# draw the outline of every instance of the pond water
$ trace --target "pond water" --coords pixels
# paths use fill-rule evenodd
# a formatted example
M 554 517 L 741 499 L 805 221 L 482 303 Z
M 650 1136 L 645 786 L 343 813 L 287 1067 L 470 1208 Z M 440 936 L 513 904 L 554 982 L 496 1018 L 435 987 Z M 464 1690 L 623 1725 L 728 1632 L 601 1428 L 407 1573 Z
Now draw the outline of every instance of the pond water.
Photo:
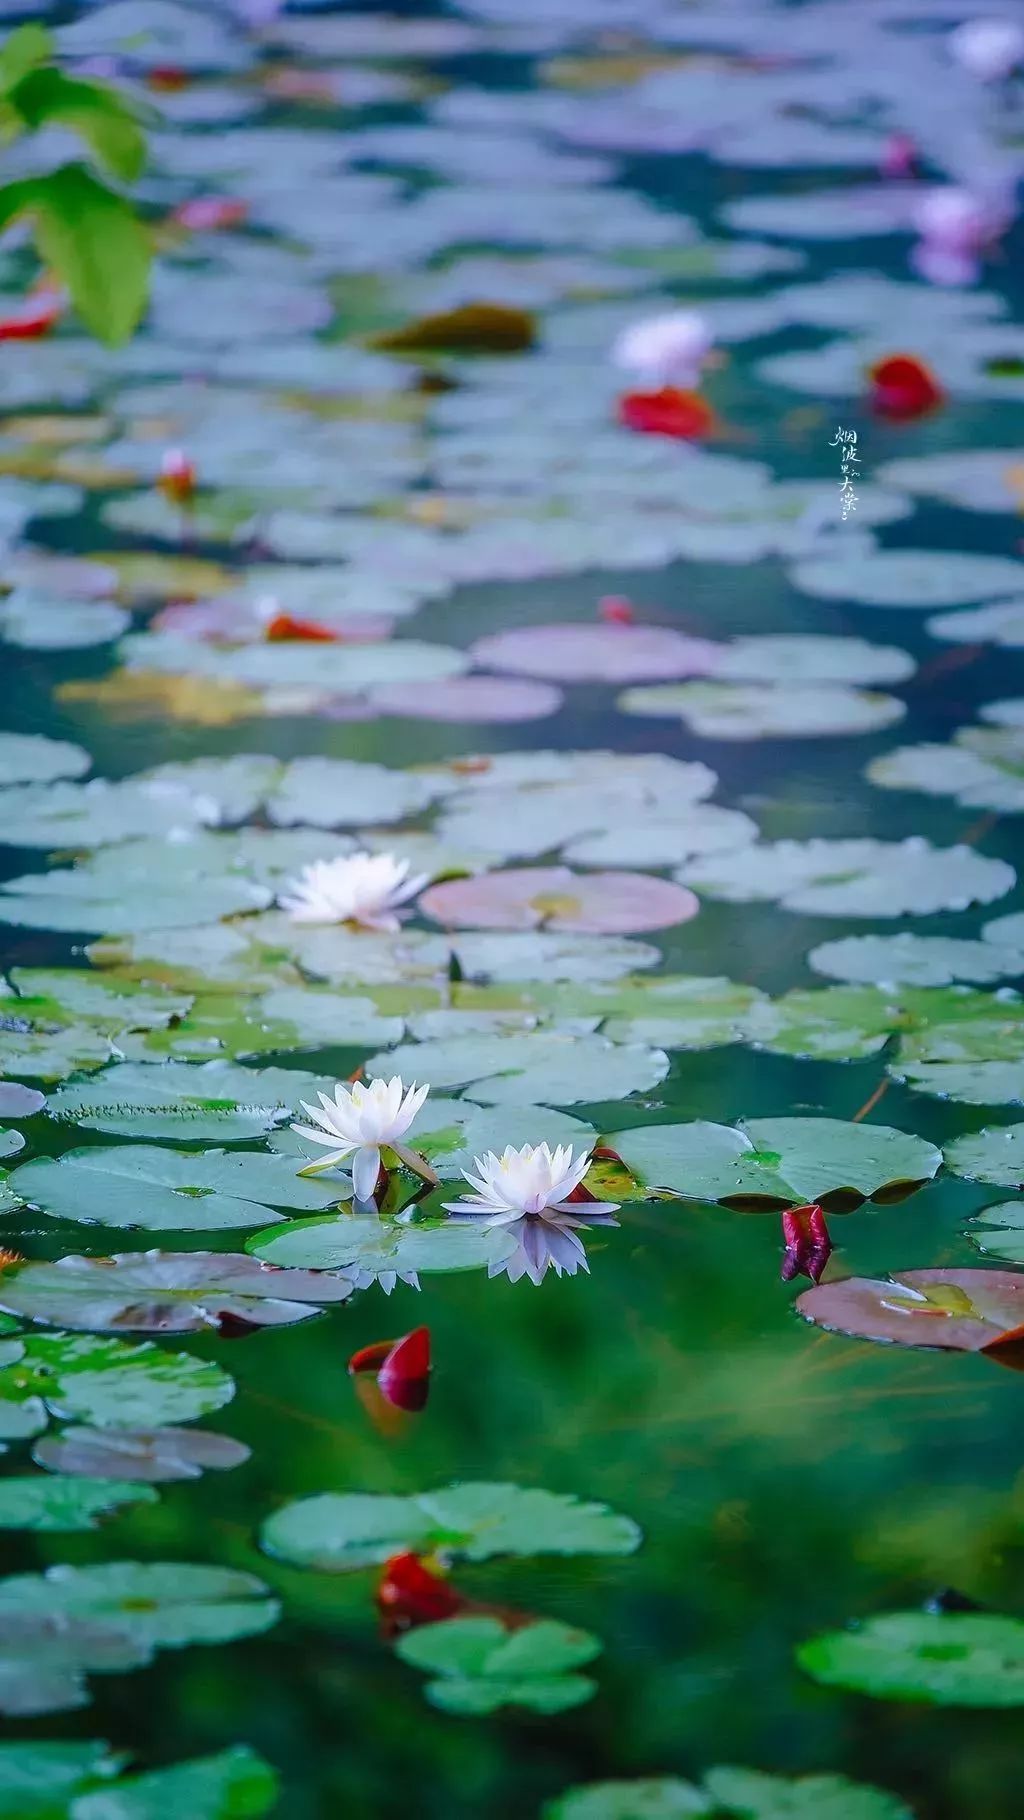
M 446 10 L 260 12 L 118 0 L 52 17 L 66 59 L 120 77 L 159 110 L 140 196 L 159 231 L 150 315 L 126 349 L 92 344 L 69 312 L 46 338 L 0 346 L 3 553 L 2 1012 L 0 1263 L 0 1815 L 133 1815 L 624 1820 L 703 1814 L 725 1820 L 1017 1820 L 1024 1673 L 1024 1386 L 1017 1371 L 1024 1256 L 1024 918 L 1013 872 L 1024 793 L 1024 337 L 1013 194 L 1024 138 L 1021 79 L 982 80 L 950 44 L 965 11 L 937 0 L 784 6 L 645 0 L 470 0 Z M 606 1148 L 588 1182 L 620 1222 L 582 1232 L 590 1272 L 510 1280 L 502 1231 L 442 1223 L 475 1154 L 543 1140 Z M 407 1140 L 443 1178 L 440 1190 L 395 1166 L 378 1219 L 343 1171 L 297 1178 L 315 1148 L 288 1128 L 317 1090 L 362 1072 L 432 1087 Z M 436 881 L 396 934 L 293 919 L 276 901 L 303 866 L 366 846 Z M 691 379 L 614 360 L 622 331 L 680 309 L 699 312 L 711 347 Z M 347 1361 L 425 1324 L 434 1362 L 425 1409 L 403 1413 Z M 698 440 L 627 426 L 666 379 L 711 407 Z M 902 354 L 942 396 L 893 413 L 867 369 Z M 929 194 L 950 189 L 988 223 L 951 252 L 927 227 Z M 214 1757 L 173 1779 L 118 1784 L 91 1739 L 134 1757 L 130 1778 Z M 0 249 L 1 314 L 25 291 L 27 253 Z M 856 432 L 855 500 L 840 493 Z

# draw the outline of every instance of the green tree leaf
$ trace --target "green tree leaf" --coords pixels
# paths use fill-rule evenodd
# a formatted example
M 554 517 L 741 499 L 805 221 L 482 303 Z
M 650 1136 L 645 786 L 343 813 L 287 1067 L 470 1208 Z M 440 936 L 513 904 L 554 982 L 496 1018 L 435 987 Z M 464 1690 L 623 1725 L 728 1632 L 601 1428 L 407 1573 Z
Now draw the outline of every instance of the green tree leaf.
M 99 163 L 121 180 L 133 183 L 141 174 L 147 154 L 144 133 L 133 109 L 109 85 L 67 76 L 58 67 L 32 67 L 7 93 L 7 101 L 31 131 L 50 124 L 71 128 L 84 140 Z
M 127 341 L 140 320 L 147 302 L 150 253 L 148 237 L 128 202 L 96 179 L 82 164 L 71 162 L 42 177 L 0 191 L 0 224 L 28 211 L 35 217 L 37 246 L 41 257 L 67 286 L 76 307 L 93 334 L 111 346 Z M 18 191 L 13 209 L 10 205 L 10 189 Z

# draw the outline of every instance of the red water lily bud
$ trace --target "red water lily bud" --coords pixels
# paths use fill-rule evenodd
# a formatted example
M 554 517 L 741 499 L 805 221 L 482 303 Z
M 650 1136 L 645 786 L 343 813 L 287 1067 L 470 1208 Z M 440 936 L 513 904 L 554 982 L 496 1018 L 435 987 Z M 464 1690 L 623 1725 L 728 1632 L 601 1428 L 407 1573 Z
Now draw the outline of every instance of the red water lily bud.
M 158 486 L 168 500 L 179 507 L 187 507 L 193 500 L 196 488 L 196 470 L 194 464 L 182 449 L 171 449 L 166 452 L 162 460 Z
M 425 1407 L 428 1397 L 431 1366 L 430 1334 L 428 1327 L 420 1327 L 396 1341 L 377 1342 L 359 1350 L 349 1359 L 348 1370 L 353 1375 L 368 1371 L 375 1372 L 378 1386 L 385 1399 L 399 1409 L 416 1414 Z
M 699 393 L 681 390 L 672 386 L 665 386 L 655 391 L 625 393 L 619 399 L 618 410 L 619 421 L 628 428 L 645 433 L 656 434 L 678 439 L 693 440 L 706 436 L 718 426 L 715 414 Z
M 445 1579 L 429 1570 L 418 1556 L 412 1553 L 404 1553 L 392 1557 L 385 1563 L 376 1593 L 376 1599 L 388 1632 L 393 1634 L 416 1626 L 450 1618 L 464 1608 L 466 1601 Z
M 634 623 L 635 615 L 633 606 L 627 597 L 618 595 L 603 595 L 598 602 L 598 617 L 606 624 L 630 625 Z
M 158 92 L 174 93 L 185 89 L 189 84 L 191 79 L 189 73 L 180 67 L 172 65 L 154 65 L 149 71 L 146 77 L 146 81 L 149 87 Z
M 869 370 L 871 385 L 870 404 L 876 414 L 895 420 L 909 420 L 928 414 L 944 402 L 945 395 L 936 378 L 925 364 L 912 355 L 894 355 L 874 364 Z
M 314 622 L 294 617 L 282 611 L 268 620 L 264 628 L 264 638 L 270 642 L 300 641 L 309 642 L 339 642 L 337 634 Z
M 781 1271 L 782 1281 L 789 1281 L 800 1275 L 806 1275 L 814 1284 L 818 1283 L 833 1249 L 824 1212 L 819 1204 L 809 1204 L 804 1206 L 788 1209 L 782 1213 L 782 1231 L 785 1250 Z

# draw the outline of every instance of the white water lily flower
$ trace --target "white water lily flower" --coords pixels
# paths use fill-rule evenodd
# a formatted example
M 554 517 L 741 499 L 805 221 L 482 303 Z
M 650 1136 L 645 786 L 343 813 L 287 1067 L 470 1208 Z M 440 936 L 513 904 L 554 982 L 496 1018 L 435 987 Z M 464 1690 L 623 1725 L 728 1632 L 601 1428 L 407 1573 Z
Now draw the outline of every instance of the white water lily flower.
M 293 1123 L 292 1128 L 298 1135 L 328 1148 L 330 1155 L 317 1160 L 319 1169 L 327 1169 L 350 1158 L 355 1199 L 365 1201 L 371 1200 L 380 1167 L 380 1145 L 387 1144 L 402 1154 L 401 1141 L 426 1100 L 429 1085 L 404 1087 L 400 1076 L 387 1081 L 377 1078 L 368 1082 L 338 1083 L 333 1098 L 319 1091 L 320 1108 L 299 1102 L 315 1123 L 314 1127 Z
M 352 922 L 381 932 L 394 933 L 399 927 L 398 907 L 421 891 L 428 881 L 428 875 L 409 876 L 410 862 L 398 860 L 393 854 L 360 851 L 330 860 L 317 861 L 304 867 L 298 878 L 287 881 L 284 891 L 279 896 L 279 903 L 295 921 L 306 923 L 331 923 Z
M 513 1282 L 525 1274 L 537 1285 L 551 1266 L 558 1275 L 590 1270 L 578 1231 L 594 1225 L 615 1226 L 618 1204 L 593 1201 L 570 1202 L 569 1197 L 582 1182 L 592 1160 L 589 1150 L 575 1155 L 570 1144 L 553 1149 L 545 1142 L 537 1146 L 507 1147 L 500 1157 L 491 1151 L 473 1161 L 476 1174 L 464 1170 L 465 1180 L 478 1192 L 445 1206 L 455 1218 L 504 1228 L 517 1239 L 517 1249 L 508 1260 L 489 1266 L 490 1277 L 505 1271 Z
M 1024 63 L 1024 29 L 1014 21 L 1004 18 L 988 18 L 968 21 L 952 32 L 948 41 L 951 53 L 957 62 L 972 75 L 983 81 L 1003 81 Z
M 644 319 L 630 326 L 619 335 L 612 347 L 613 363 L 633 375 L 642 383 L 654 387 L 671 385 L 689 389 L 697 385 L 705 361 L 713 345 L 711 333 L 705 319 L 696 312 L 680 310 Z

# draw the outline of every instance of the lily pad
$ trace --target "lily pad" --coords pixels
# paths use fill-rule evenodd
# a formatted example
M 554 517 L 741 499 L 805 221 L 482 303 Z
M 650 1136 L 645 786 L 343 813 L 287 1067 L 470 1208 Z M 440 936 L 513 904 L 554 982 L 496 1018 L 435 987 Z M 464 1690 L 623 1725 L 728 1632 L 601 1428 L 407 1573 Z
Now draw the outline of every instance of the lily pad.
M 936 1174 L 943 1160 L 940 1152 L 924 1140 L 894 1128 L 822 1118 L 779 1118 L 744 1121 L 737 1129 L 701 1121 L 680 1125 L 655 1125 L 614 1132 L 602 1141 L 620 1155 L 641 1189 L 739 1207 L 773 1207 L 816 1202 L 833 1211 L 846 1211 L 868 1199 L 884 1204 L 901 1200 Z
M 234 1394 L 234 1382 L 218 1365 L 181 1353 L 166 1352 L 149 1342 L 133 1344 L 117 1340 L 87 1338 L 77 1334 L 28 1333 L 0 1340 L 0 1440 L 27 1438 L 42 1433 L 51 1417 L 67 1420 L 79 1419 L 104 1429 L 191 1421 L 224 1405 Z
M 349 1279 L 325 1273 L 276 1269 L 241 1255 L 197 1252 L 182 1253 L 151 1251 L 102 1257 L 67 1256 L 55 1262 L 30 1262 L 7 1268 L 0 1279 L 0 1307 L 34 1321 L 92 1331 L 190 1332 L 223 1331 L 225 1324 L 240 1324 L 243 1328 L 292 1324 L 321 1311 L 318 1304 L 344 1301 L 353 1291 Z
M 207 1140 L 236 1141 L 260 1136 L 292 1114 L 302 1098 L 314 1098 L 317 1089 L 331 1085 L 325 1079 L 283 1069 L 249 1070 L 221 1060 L 195 1064 L 170 1060 L 157 1063 L 119 1063 L 80 1083 L 72 1083 L 50 1096 L 49 1116 L 89 1128 L 123 1136 L 193 1142 Z
M 479 666 L 553 681 L 622 683 L 706 674 L 716 668 L 722 648 L 706 640 L 690 638 L 670 628 L 646 625 L 569 622 L 562 624 L 513 627 L 482 638 L 471 647 L 472 660 Z
M 976 1352 L 996 1348 L 1024 1324 L 1024 1273 L 970 1269 L 921 1269 L 893 1272 L 890 1281 L 853 1277 L 812 1287 L 798 1298 L 796 1308 L 809 1322 L 854 1337 L 908 1346 Z
M 114 1478 L 97 1478 L 91 1481 L 74 1481 L 40 1475 L 35 1477 L 8 1477 L 0 1480 L 0 1529 L 71 1532 L 98 1528 L 100 1519 L 115 1514 L 121 1506 L 143 1502 L 154 1503 L 158 1495 L 147 1487 Z
M 618 709 L 629 716 L 678 718 L 699 737 L 746 741 L 764 737 L 809 738 L 873 732 L 897 722 L 905 714 L 905 706 L 892 696 L 831 683 L 760 683 L 713 680 L 630 689 L 616 701 Z
M 1024 728 L 1013 725 L 959 728 L 948 745 L 935 743 L 899 748 L 872 761 L 865 772 L 872 782 L 883 787 L 921 791 L 934 796 L 946 796 L 969 808 L 983 808 L 1012 813 L 1024 811 Z M 1011 704 L 993 704 L 1000 709 Z
M 1014 649 L 1024 646 L 1024 598 L 938 615 L 926 622 L 926 629 L 932 636 L 958 643 L 989 643 Z
M 122 1778 L 115 1784 L 77 1795 L 70 1812 L 70 1820 L 160 1820 L 160 1816 L 188 1815 L 190 1820 L 253 1820 L 271 1811 L 277 1800 L 277 1777 L 269 1765 L 247 1746 L 237 1745 L 213 1755 L 147 1773 Z
M 278 1607 L 257 1578 L 234 1570 L 181 1563 L 117 1561 L 81 1567 L 55 1566 L 43 1574 L 23 1574 L 0 1581 L 0 1711 L 25 1714 L 46 1712 L 86 1704 L 84 1672 L 144 1666 L 158 1648 L 198 1643 L 221 1643 L 260 1633 L 277 1621 Z
M 470 1716 L 485 1716 L 509 1705 L 548 1715 L 565 1711 L 584 1702 L 597 1690 L 594 1681 L 573 1671 L 593 1659 L 603 1647 L 596 1637 L 553 1620 L 537 1620 L 510 1631 L 499 1619 L 485 1615 L 458 1617 L 419 1626 L 399 1638 L 396 1648 L 403 1661 L 434 1676 L 425 1689 L 428 1700 L 443 1711 Z
M 673 1777 L 633 1781 L 596 1783 L 571 1790 L 544 1808 L 544 1820 L 692 1820 L 705 1816 L 715 1820 L 914 1820 L 910 1810 L 898 1797 L 840 1776 L 804 1776 L 792 1778 L 724 1766 L 707 1772 L 701 1788 Z
M 1024 940 L 1017 946 L 990 939 L 984 930 L 982 941 L 950 937 L 923 937 L 906 931 L 890 936 L 851 936 L 820 944 L 807 955 L 808 965 L 817 972 L 848 982 L 880 984 L 883 988 L 905 984 L 917 987 L 942 986 L 957 980 L 986 985 L 1002 977 L 1015 977 L 1024 971 Z
M 797 1652 L 798 1665 L 817 1682 L 877 1697 L 946 1706 L 1003 1709 L 1024 1705 L 1024 1621 L 997 1613 L 904 1611 L 877 1616 L 848 1631 L 826 1633 L 802 1645 Z
M 256 1233 L 247 1243 L 249 1253 L 277 1267 L 297 1267 L 305 1272 L 336 1271 L 349 1274 L 357 1281 L 406 1279 L 421 1272 L 464 1270 L 499 1264 L 515 1250 L 515 1242 L 501 1229 L 442 1221 L 434 1224 L 398 1225 L 375 1218 L 344 1214 L 294 1221 Z
M 439 1552 L 456 1559 L 479 1561 L 502 1555 L 575 1554 L 621 1555 L 634 1553 L 642 1537 L 636 1524 L 602 1504 L 580 1502 L 575 1496 L 511 1484 L 465 1482 L 410 1497 L 370 1494 L 328 1494 L 303 1499 L 283 1507 L 264 1523 L 260 1542 L 266 1553 L 295 1565 L 336 1572 L 382 1563 L 395 1553 L 412 1550 L 418 1553 Z
M 731 902 L 775 900 L 785 909 L 827 916 L 895 917 L 965 909 L 973 902 L 988 903 L 1005 894 L 1015 882 L 1014 869 L 1002 860 L 988 858 L 963 845 L 937 849 L 917 835 L 896 843 L 867 839 L 783 841 L 743 847 L 726 853 L 700 857 L 686 866 L 681 875 L 686 883 Z
M 217 1231 L 266 1223 L 271 1206 L 308 1211 L 327 1207 L 340 1198 L 337 1186 L 300 1177 L 287 1159 L 267 1154 L 210 1150 L 202 1153 L 173 1151 L 145 1145 L 75 1149 L 57 1159 L 39 1158 L 15 1172 L 14 1189 L 29 1203 L 52 1217 L 81 1223 L 171 1231 Z
M 925 550 L 889 550 L 845 555 L 838 553 L 797 563 L 790 574 L 797 589 L 816 598 L 855 601 L 859 604 L 880 607 L 931 608 L 986 601 L 1024 589 L 1024 565 L 1002 556 Z
M 425 1082 L 436 1088 L 464 1087 L 473 1100 L 489 1104 L 548 1103 L 558 1106 L 623 1098 L 655 1086 L 668 1073 L 668 1058 L 662 1051 L 639 1044 L 615 1044 L 598 1035 L 580 1035 L 568 1029 L 458 1036 L 405 1045 L 373 1057 L 365 1063 L 366 1074 L 396 1073 Z
M 44 784 L 59 779 L 77 778 L 87 771 L 92 763 L 89 754 L 79 746 L 40 735 L 30 735 L 5 732 L 0 735 L 0 786 L 5 787 L 17 784 Z
M 1001 1127 L 989 1128 L 955 1139 L 945 1148 L 944 1159 L 947 1167 L 956 1175 L 1005 1187 L 1024 1188 L 1024 1123 Z
M 576 874 L 563 867 L 517 869 L 450 881 L 430 887 L 420 898 L 420 910 L 447 927 L 477 927 L 503 929 L 560 929 L 570 933 L 637 933 L 676 925 L 696 915 L 700 905 L 692 892 L 650 875 L 627 872 Z
M 428 691 L 413 681 L 376 687 L 370 692 L 373 705 L 380 713 L 415 719 L 470 725 L 519 723 L 546 717 L 559 710 L 563 700 L 562 692 L 547 683 L 520 678 L 482 676 L 455 677 L 433 683 Z
M 111 1474 L 131 1483 L 180 1481 L 198 1478 L 205 1469 L 228 1470 L 247 1461 L 251 1449 L 231 1438 L 208 1430 L 170 1427 L 141 1430 L 129 1427 L 107 1430 L 76 1426 L 37 1442 L 32 1453 L 37 1463 L 55 1473 L 99 1480 Z

